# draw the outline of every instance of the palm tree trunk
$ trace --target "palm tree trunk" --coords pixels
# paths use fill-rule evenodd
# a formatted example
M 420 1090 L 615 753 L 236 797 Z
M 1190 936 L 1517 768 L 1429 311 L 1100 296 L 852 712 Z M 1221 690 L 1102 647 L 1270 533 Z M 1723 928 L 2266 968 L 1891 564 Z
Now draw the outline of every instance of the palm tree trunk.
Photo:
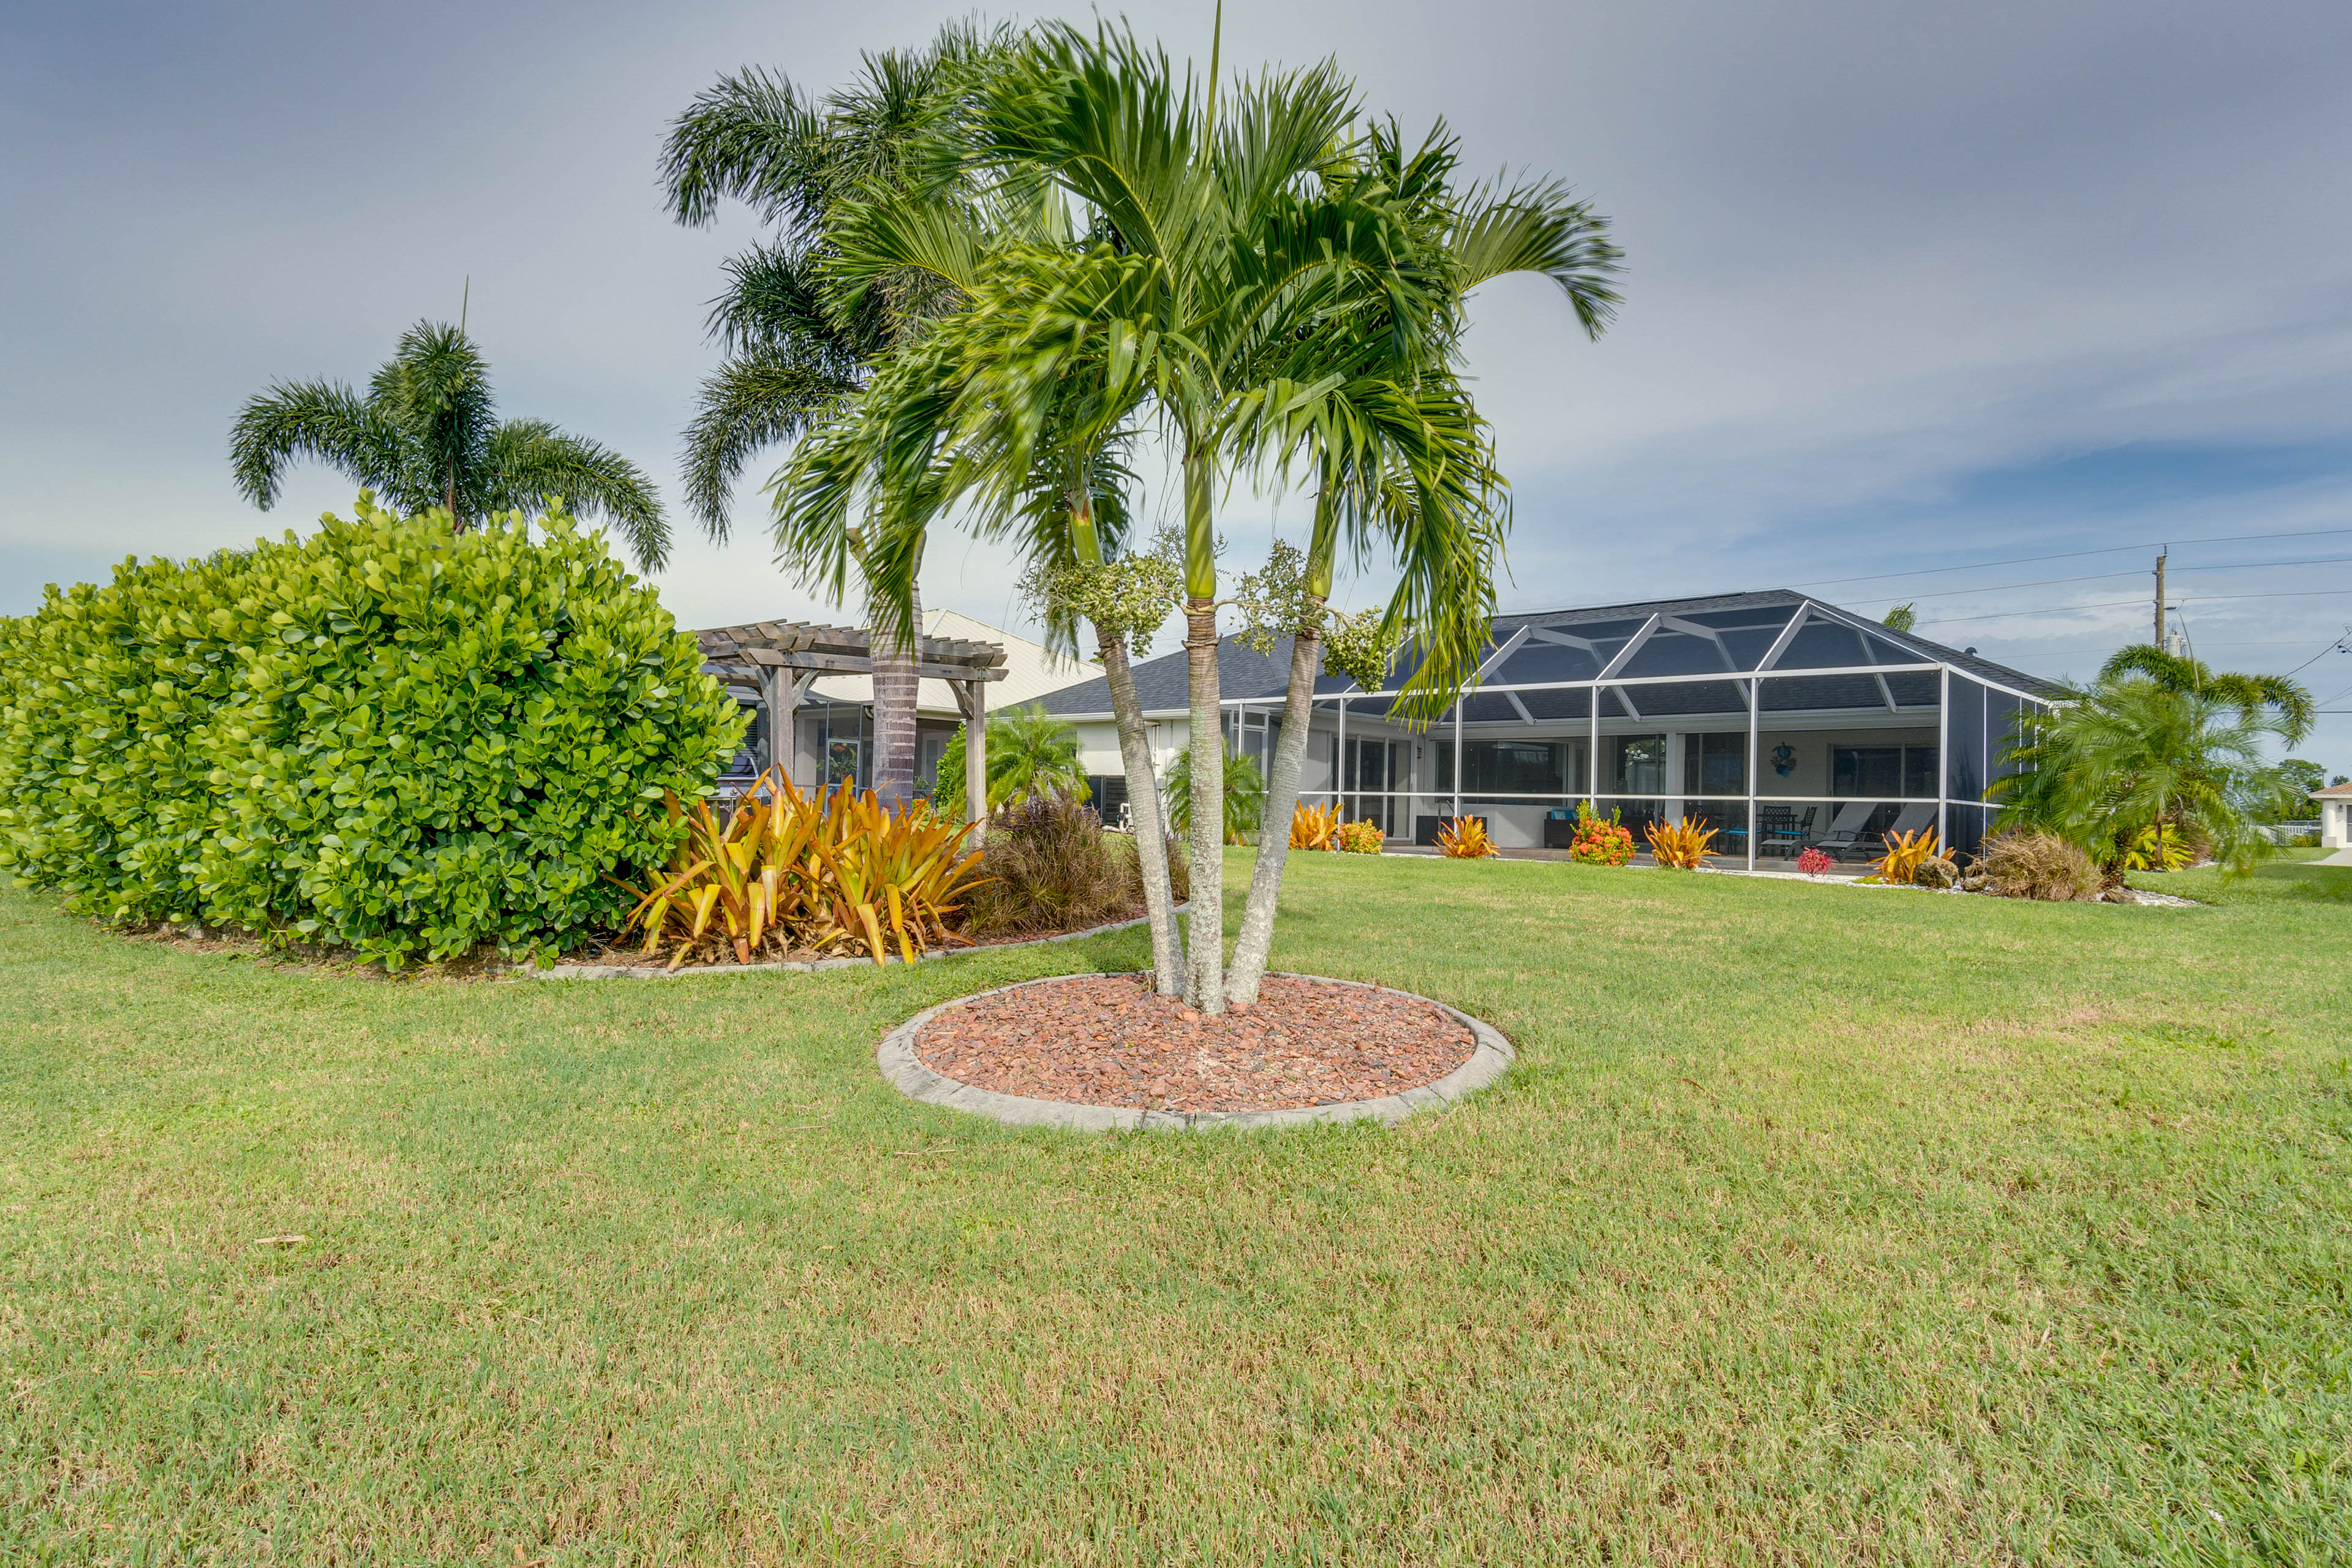
M 1216 1016 L 1225 1011 L 1223 928 L 1223 752 L 1216 601 L 1216 544 L 1213 518 L 1213 460 L 1197 434 L 1188 437 L 1183 464 L 1190 770 L 1191 907 L 1186 944 L 1188 1000 L 1202 1012 Z
M 1211 598 L 1187 597 L 1190 780 L 1190 912 L 1186 942 L 1188 1001 L 1202 1012 L 1213 1015 L 1225 1012 L 1223 964 L 1223 742 L 1215 604 Z
M 1266 964 L 1312 715 L 1311 698 L 1319 666 L 1320 633 L 1303 629 L 1295 634 L 1282 729 L 1272 764 L 1252 882 L 1226 985 L 1229 1005 L 1254 1005 Z M 1311 599 L 1311 623 L 1319 628 L 1322 600 Z
M 893 813 L 904 810 L 912 798 L 917 744 L 917 710 L 919 693 L 918 653 L 921 633 L 921 610 L 919 587 L 909 584 L 909 642 L 893 647 L 877 622 L 868 629 L 872 646 L 875 755 L 871 782 L 880 803 Z
M 1181 991 L 1183 948 L 1176 924 L 1167 856 L 1168 846 L 1144 720 L 1126 648 L 1121 638 L 1098 633 L 1099 654 L 1106 671 L 1119 742 L 1152 944 L 1155 992 L 1164 995 L 1178 995 Z

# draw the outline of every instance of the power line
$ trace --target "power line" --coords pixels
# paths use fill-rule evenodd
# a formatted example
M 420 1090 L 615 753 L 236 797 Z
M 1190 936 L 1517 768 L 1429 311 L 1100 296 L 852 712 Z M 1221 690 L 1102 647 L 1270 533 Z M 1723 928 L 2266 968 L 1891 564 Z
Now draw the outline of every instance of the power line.
M 1982 562 L 1945 567 L 1911 569 L 1903 571 L 1793 584 L 1792 587 L 1825 586 L 1889 578 L 1924 575 L 2064 559 L 2077 559 L 2092 555 L 2162 548 L 2168 543 L 2186 545 L 2207 543 L 2249 542 L 2268 540 L 2345 535 L 2352 532 L 2352 527 L 2326 530 L 2141 542 L 2075 552 Z
M 2145 605 L 2145 598 L 2135 597 L 2130 599 L 2052 606 L 1959 617 L 1949 617 L 1936 621 L 1917 623 L 1921 626 L 1952 625 L 1982 620 L 2035 615 L 2051 615 L 2126 605 Z M 2272 593 L 2197 596 L 2192 602 L 2203 604 L 2241 600 L 2304 596 L 2324 596 L 2352 594 L 2352 588 Z
M 1857 601 L 1863 604 L 1894 603 L 1897 600 L 1965 595 L 1979 593 L 1992 593 L 2033 586 L 2052 585 L 2145 575 L 2145 571 L 2130 571 L 2000 585 L 1981 585 L 1964 589 L 1904 595 L 1887 595 L 1880 599 Z M 2294 561 L 2230 563 L 2174 569 L 2176 575 L 2215 571 L 2279 568 L 2352 563 L 2352 556 Z
M 2347 626 L 2344 634 L 2334 639 L 2318 652 L 2286 673 L 2291 676 L 2316 662 L 2329 653 L 2342 651 L 2352 652 L 2352 626 Z

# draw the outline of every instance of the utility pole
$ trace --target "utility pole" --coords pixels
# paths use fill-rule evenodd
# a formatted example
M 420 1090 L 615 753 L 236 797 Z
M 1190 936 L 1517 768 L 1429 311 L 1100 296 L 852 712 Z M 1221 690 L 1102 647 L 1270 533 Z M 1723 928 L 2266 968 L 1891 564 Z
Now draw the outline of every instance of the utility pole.
M 2166 612 L 2166 597 L 2167 563 L 2168 553 L 2168 544 L 2160 552 L 2155 563 L 2154 646 L 2160 649 L 2167 648 Z

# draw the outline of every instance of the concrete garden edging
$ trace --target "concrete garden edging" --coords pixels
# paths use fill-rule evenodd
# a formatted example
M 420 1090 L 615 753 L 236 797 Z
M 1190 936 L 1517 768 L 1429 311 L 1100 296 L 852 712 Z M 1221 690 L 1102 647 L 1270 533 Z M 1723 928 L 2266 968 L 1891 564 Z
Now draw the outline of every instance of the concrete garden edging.
M 1093 1132 L 1143 1130 L 1206 1131 L 1222 1128 L 1249 1129 L 1373 1120 L 1391 1124 L 1422 1110 L 1444 1107 L 1493 1083 L 1516 1060 L 1516 1051 L 1501 1032 L 1484 1021 L 1434 999 L 1365 983 L 1277 972 L 1267 973 L 1316 984 L 1360 987 L 1429 1004 L 1470 1029 L 1476 1043 L 1469 1061 L 1434 1082 L 1381 1098 L 1285 1110 L 1181 1112 L 1024 1098 L 981 1089 L 941 1075 L 920 1062 L 915 1048 L 916 1035 L 926 1023 L 946 1009 L 1026 986 L 1079 978 L 1107 977 L 1094 973 L 1042 977 L 952 999 L 926 1009 L 885 1035 L 877 1049 L 877 1064 L 885 1079 L 910 1099 L 1022 1127 L 1050 1127 Z
M 703 975 L 733 975 L 769 973 L 804 973 L 857 967 L 877 967 L 871 957 L 845 957 L 792 962 L 772 961 L 743 964 L 705 964 L 672 970 L 655 965 L 578 964 L 523 972 L 537 980 L 677 979 Z M 1148 924 L 1149 915 L 1075 931 L 961 948 L 927 951 L 918 955 L 919 961 L 930 961 L 988 952 L 1005 952 L 1099 936 Z M 905 961 L 896 954 L 887 954 L 882 965 L 899 964 Z M 1174 914 L 1188 914 L 1190 902 L 1175 906 Z

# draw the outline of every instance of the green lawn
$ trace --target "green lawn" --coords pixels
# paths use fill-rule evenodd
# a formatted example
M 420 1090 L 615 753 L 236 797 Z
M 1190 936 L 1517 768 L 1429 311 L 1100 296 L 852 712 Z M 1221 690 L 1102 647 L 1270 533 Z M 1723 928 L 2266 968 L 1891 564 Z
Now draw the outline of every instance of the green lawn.
M 900 1100 L 875 1074 L 877 1037 L 925 1004 L 1015 977 L 1140 962 L 1141 934 L 896 970 L 639 984 L 385 983 L 269 967 L 105 935 L 25 895 L 0 895 L 0 1563 L 1541 1563 L 2352 1562 L 2352 873 L 2284 865 L 2195 910 L 2044 905 L 1559 865 L 1307 857 L 1296 860 L 1276 961 L 1418 989 L 1486 1016 L 1517 1042 L 1520 1065 L 1477 1100 L 1396 1128 L 1098 1138 L 1009 1130 Z M 2155 882 L 2206 897 L 2218 880 L 2188 873 Z

